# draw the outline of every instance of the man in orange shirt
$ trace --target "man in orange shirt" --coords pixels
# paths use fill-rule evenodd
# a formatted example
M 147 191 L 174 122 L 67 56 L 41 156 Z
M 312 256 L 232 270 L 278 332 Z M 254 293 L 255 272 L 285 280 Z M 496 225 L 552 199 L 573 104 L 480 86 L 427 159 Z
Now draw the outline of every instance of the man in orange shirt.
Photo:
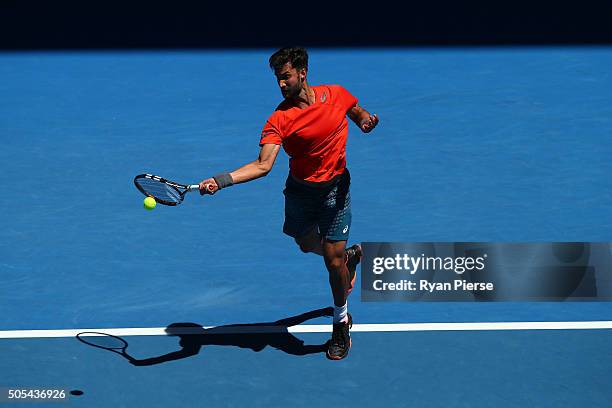
M 260 141 L 261 148 L 258 159 L 230 173 L 223 173 L 202 181 L 200 185 L 201 194 L 213 194 L 217 191 L 235 184 L 247 182 L 268 175 L 282 145 L 289 157 L 290 172 L 285 186 L 285 222 L 283 228 L 284 233 L 294 238 L 302 251 L 314 253 L 323 257 L 329 274 L 329 279 L 334 301 L 334 319 L 332 338 L 328 345 L 327 357 L 336 361 L 346 357 L 351 346 L 349 329 L 352 325 L 352 317 L 347 311 L 347 299 L 355 283 L 357 265 L 361 258 L 361 247 L 357 245 L 346 248 L 351 222 L 350 187 L 350 175 L 346 167 L 346 143 L 348 132 L 347 115 L 366 134 L 378 125 L 378 115 L 371 115 L 358 104 L 358 100 L 340 85 L 310 86 L 307 81 L 308 61 L 307 51 L 302 48 L 282 48 L 273 54 L 269 60 L 284 99 L 269 118 L 264 126 Z

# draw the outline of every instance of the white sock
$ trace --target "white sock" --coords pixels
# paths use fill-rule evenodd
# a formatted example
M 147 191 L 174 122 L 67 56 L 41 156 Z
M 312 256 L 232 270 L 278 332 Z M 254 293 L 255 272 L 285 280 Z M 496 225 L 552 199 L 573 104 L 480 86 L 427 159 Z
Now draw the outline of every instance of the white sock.
M 339 307 L 338 307 L 334 305 L 334 310 L 333 323 L 348 322 L 347 309 L 348 311 L 348 302 L 346 302 L 343 306 Z

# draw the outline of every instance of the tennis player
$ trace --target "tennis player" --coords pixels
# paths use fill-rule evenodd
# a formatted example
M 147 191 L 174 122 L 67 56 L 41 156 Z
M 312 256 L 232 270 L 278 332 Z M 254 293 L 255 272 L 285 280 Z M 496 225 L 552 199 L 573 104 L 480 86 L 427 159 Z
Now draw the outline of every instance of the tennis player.
M 244 183 L 264 176 L 269 173 L 282 146 L 290 158 L 289 173 L 284 190 L 285 200 L 285 220 L 283 228 L 284 233 L 292 237 L 303 252 L 316 254 L 323 257 L 327 269 L 334 302 L 333 334 L 327 350 L 327 358 L 339 361 L 348 355 L 351 344 L 349 329 L 352 325 L 352 318 L 347 309 L 347 299 L 354 286 L 357 266 L 361 258 L 361 248 L 358 244 L 346 249 L 351 224 L 350 175 L 346 165 L 346 144 L 348 132 L 347 116 L 366 134 L 377 126 L 379 119 L 358 105 L 358 100 L 340 85 L 326 85 L 312 86 L 307 83 L 308 55 L 305 48 L 281 48 L 268 59 L 273 70 L 284 99 L 268 119 L 261 132 L 259 158 L 230 173 L 223 173 L 204 180 L 200 184 L 201 194 L 211 194 L 235 184 Z

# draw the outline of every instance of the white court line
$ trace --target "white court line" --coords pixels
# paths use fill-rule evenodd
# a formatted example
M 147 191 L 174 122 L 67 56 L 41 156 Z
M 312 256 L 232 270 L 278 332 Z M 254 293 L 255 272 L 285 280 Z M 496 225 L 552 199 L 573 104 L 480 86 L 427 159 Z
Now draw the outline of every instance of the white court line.
M 587 321 L 545 322 L 476 322 L 454 323 L 407 323 L 385 324 L 354 324 L 350 332 L 399 332 L 422 331 L 479 331 L 502 330 L 579 330 L 612 329 L 612 321 Z M 166 335 L 165 328 L 160 327 L 156 328 L 123 328 L 89 329 L 43 330 L 18 330 L 0 331 L 0 339 L 19 338 L 53 338 L 74 337 L 81 332 L 100 332 L 120 336 L 145 336 Z M 215 334 L 260 333 L 284 332 L 284 326 L 266 326 L 262 325 L 256 326 L 241 325 L 237 326 L 203 327 L 203 329 L 213 329 Z M 331 324 L 325 325 L 298 325 L 287 328 L 290 333 L 326 333 L 331 332 Z M 202 329 L 192 329 L 186 328 L 176 334 L 203 334 Z

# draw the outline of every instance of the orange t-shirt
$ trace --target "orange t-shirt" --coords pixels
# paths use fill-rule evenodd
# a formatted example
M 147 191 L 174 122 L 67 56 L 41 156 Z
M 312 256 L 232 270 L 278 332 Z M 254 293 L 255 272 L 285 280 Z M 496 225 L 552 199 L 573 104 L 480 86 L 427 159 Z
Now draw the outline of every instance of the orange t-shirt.
M 348 111 L 356 105 L 358 100 L 340 85 L 322 85 L 312 87 L 315 94 L 315 100 L 313 104 L 303 109 L 282 102 L 268 119 L 262 131 L 260 145 L 269 144 L 281 144 L 290 158 L 289 166 L 290 172 L 294 177 L 311 182 L 325 182 L 344 172 L 346 164 L 346 144 L 348 132 L 348 123 L 346 117 Z

